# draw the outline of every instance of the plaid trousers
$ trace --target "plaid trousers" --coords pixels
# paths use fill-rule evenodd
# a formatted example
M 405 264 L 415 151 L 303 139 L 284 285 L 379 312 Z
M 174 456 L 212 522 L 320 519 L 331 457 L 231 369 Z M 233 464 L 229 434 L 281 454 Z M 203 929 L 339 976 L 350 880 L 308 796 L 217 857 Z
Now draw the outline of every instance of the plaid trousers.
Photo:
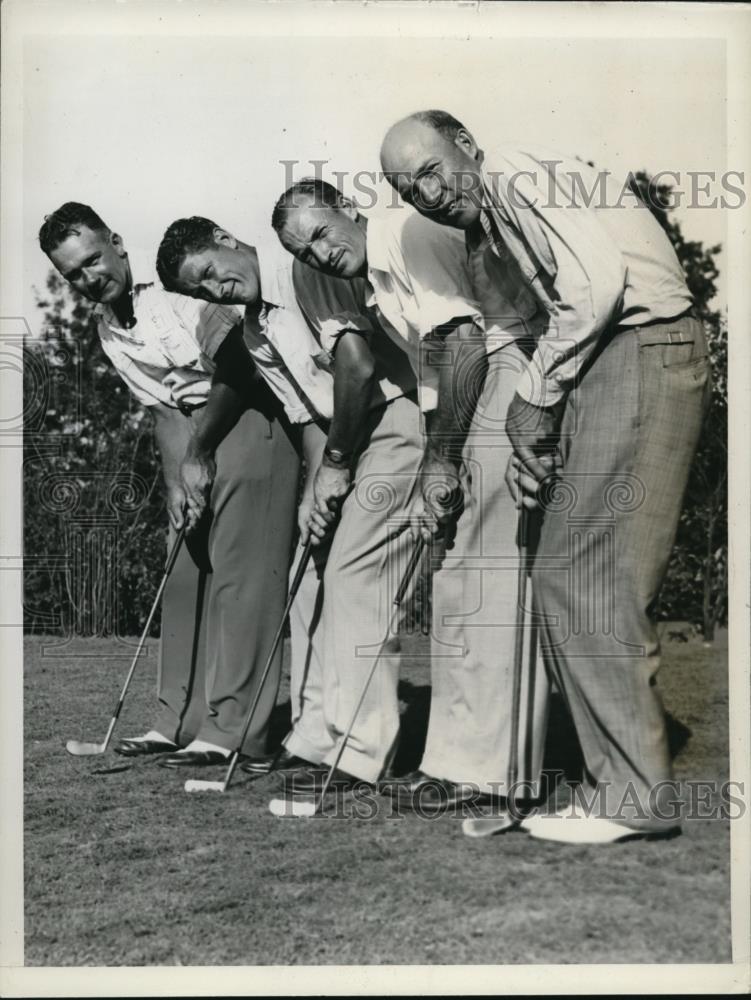
M 657 685 L 660 649 L 651 611 L 658 596 L 673 545 L 688 476 L 710 390 L 708 357 L 702 324 L 689 315 L 674 321 L 611 331 L 567 398 L 561 430 L 560 478 L 548 496 L 532 578 L 535 603 L 542 620 L 542 647 L 548 669 L 570 708 L 584 754 L 587 786 L 596 791 L 609 816 L 637 829 L 656 830 L 675 824 L 660 793 L 660 783 L 672 778 L 664 713 Z M 662 785 L 662 795 L 675 794 Z

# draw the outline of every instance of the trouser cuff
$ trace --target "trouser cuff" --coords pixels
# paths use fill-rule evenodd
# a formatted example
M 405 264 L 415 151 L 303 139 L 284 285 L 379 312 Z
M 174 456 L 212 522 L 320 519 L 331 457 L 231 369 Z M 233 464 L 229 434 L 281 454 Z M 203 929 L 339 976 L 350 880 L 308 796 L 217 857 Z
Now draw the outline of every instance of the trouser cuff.
M 384 767 L 383 759 L 374 759 L 352 750 L 345 748 L 338 766 L 340 770 L 360 780 L 374 785 L 382 774 Z M 325 755 L 324 763 L 329 766 L 333 765 L 336 754 L 336 748 L 334 748 Z
M 319 765 L 323 764 L 329 749 L 325 750 L 317 747 L 303 736 L 293 729 L 284 740 L 283 744 L 289 753 L 299 757 L 314 764 Z

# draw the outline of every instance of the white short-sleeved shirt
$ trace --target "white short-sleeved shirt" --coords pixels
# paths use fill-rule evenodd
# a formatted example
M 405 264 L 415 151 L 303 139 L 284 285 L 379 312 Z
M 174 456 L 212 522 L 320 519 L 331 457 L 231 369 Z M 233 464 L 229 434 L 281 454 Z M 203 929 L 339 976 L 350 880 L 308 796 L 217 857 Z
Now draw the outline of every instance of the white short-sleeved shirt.
M 162 289 L 145 255 L 136 251 L 127 253 L 133 285 L 133 308 L 137 324 L 131 329 L 123 329 L 109 304 L 99 304 L 94 310 L 98 318 L 98 332 L 104 351 L 135 398 L 146 406 L 162 405 L 191 409 L 204 405 L 208 396 L 215 367 L 213 358 L 230 330 L 239 323 L 236 309 L 199 301 Z
M 509 301 L 504 294 L 504 288 L 486 268 L 496 264 L 482 255 L 468 252 L 463 232 L 434 223 L 410 209 L 401 207 L 389 211 L 383 218 L 369 218 L 367 232 L 369 276 L 380 315 L 402 339 L 417 376 L 420 406 L 423 411 L 434 409 L 437 403 L 438 371 L 431 362 L 431 334 L 440 327 L 462 320 L 474 322 L 485 331 L 487 352 L 492 353 L 511 341 L 530 336 L 531 318 L 537 314 L 538 307 L 531 296 L 524 302 Z
M 270 241 L 257 247 L 262 305 L 257 321 L 246 315 L 244 326 L 244 339 L 259 372 L 282 403 L 289 420 L 294 423 L 306 423 L 320 418 L 331 419 L 334 407 L 333 378 L 329 356 L 315 338 L 297 304 L 292 275 L 293 257 L 279 245 Z
M 382 325 L 376 307 L 367 305 L 373 294 L 373 289 L 365 278 L 346 279 L 325 274 L 295 259 L 293 266 L 293 282 L 298 304 L 321 348 L 323 362 L 333 370 L 335 354 L 339 340 L 346 333 L 357 333 L 368 343 L 373 356 L 377 383 L 371 397 L 371 408 L 376 409 L 390 401 L 416 392 L 416 377 L 406 353 L 404 340 L 386 325 Z

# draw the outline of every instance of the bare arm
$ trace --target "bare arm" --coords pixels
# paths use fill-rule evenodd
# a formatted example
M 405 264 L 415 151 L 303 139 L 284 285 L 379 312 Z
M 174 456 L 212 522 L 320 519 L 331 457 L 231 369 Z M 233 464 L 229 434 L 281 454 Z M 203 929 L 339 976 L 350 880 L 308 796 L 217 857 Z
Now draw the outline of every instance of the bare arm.
M 334 411 L 324 453 L 315 471 L 314 490 L 314 513 L 310 528 L 319 539 L 333 523 L 337 512 L 351 486 L 353 458 L 361 441 L 371 405 L 373 389 L 376 383 L 375 364 L 368 342 L 359 332 L 345 332 L 338 340 L 335 357 L 334 382 Z
M 189 528 L 193 528 L 205 509 L 216 472 L 215 452 L 228 433 L 232 430 L 252 397 L 253 387 L 259 378 L 255 366 L 243 340 L 242 329 L 239 325 L 230 331 L 215 354 L 216 369 L 206 405 L 199 418 L 194 423 L 194 429 L 183 459 L 180 472 L 182 485 L 188 505 Z
M 166 491 L 166 502 L 168 515 L 173 526 L 177 529 L 182 528 L 185 495 L 180 476 L 180 468 L 191 438 L 191 430 L 190 421 L 185 418 L 179 410 L 162 404 L 149 407 L 154 420 L 154 435 L 160 455 Z

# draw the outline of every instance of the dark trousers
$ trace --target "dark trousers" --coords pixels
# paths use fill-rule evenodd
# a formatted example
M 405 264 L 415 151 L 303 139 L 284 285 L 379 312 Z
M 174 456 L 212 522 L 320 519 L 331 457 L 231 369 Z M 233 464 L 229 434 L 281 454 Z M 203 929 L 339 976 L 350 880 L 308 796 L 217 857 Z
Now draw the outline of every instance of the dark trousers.
M 271 403 L 262 411 L 252 408 L 246 410 L 216 452 L 217 471 L 208 512 L 184 545 L 164 593 L 158 684 L 158 714 L 154 728 L 183 747 L 196 737 L 232 750 L 237 747 L 247 711 L 255 695 L 286 600 L 288 571 L 295 523 L 299 459 L 291 428 Z M 269 719 L 277 697 L 281 668 L 281 648 L 272 666 L 250 730 L 241 750 L 253 755 L 265 752 Z

